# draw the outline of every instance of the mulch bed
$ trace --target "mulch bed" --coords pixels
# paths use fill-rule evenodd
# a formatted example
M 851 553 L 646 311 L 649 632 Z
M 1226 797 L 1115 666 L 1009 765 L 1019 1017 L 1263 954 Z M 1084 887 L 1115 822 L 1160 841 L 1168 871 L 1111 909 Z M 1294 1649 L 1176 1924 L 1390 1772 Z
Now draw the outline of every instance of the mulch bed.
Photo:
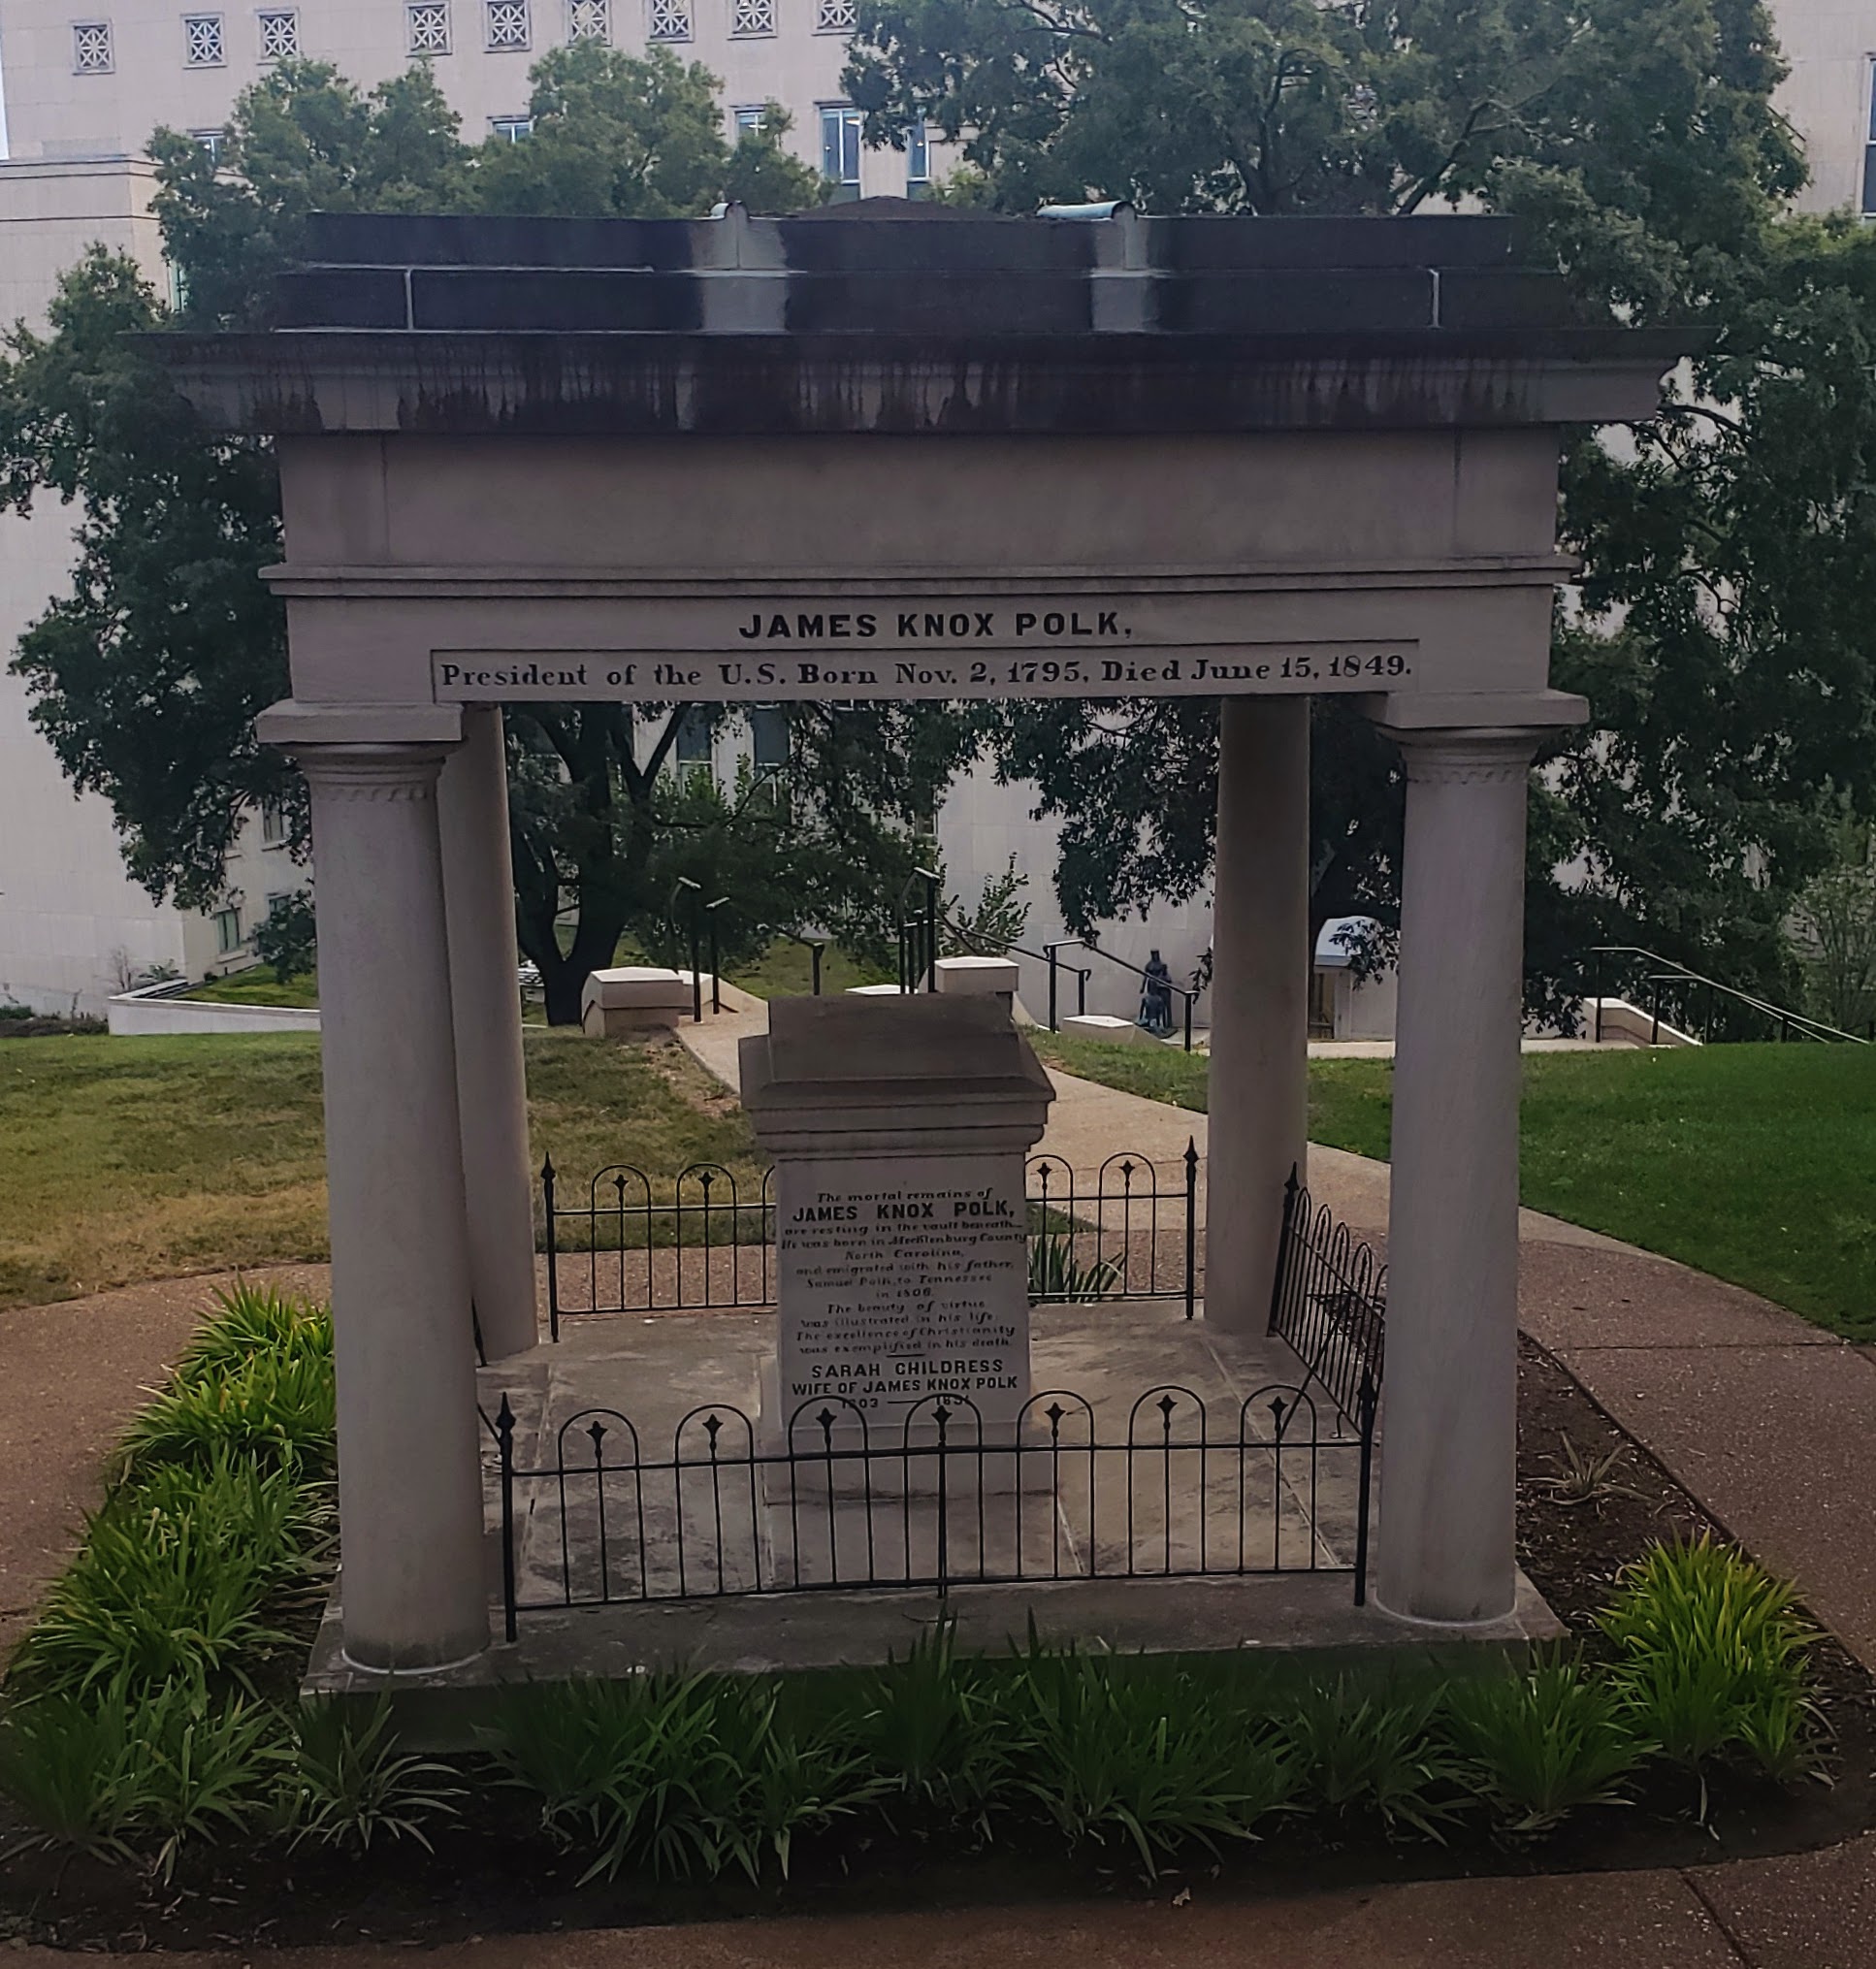
M 423 1945 L 496 1933 L 791 1913 L 858 1912 L 1081 1899 L 1093 1892 L 1254 1898 L 1305 1889 L 1430 1878 L 1678 1866 L 1829 1845 L 1876 1823 L 1876 1682 L 1827 1636 L 1817 1648 L 1818 1695 L 1835 1737 L 1829 1779 L 1790 1791 L 1730 1773 L 1715 1777 L 1707 1824 L 1696 1823 L 1693 1780 L 1663 1773 L 1632 1806 L 1587 1811 L 1537 1846 L 1496 1841 L 1473 1828 L 1455 1829 L 1446 1845 L 1391 1840 L 1363 1824 L 1337 1830 L 1314 1818 L 1148 1888 L 1131 1869 L 1110 1870 L 1010 1839 L 974 1855 L 916 1842 L 834 1834 L 798 1846 L 792 1884 L 757 1889 L 738 1880 L 656 1888 L 630 1883 L 578 1885 L 583 1866 L 540 1838 L 526 1799 L 493 1791 L 477 1801 L 472 1819 L 438 1831 L 434 1856 L 397 1844 L 359 1857 L 228 1845 L 189 1853 L 167 1888 L 130 1869 L 14 1850 L 25 1828 L 0 1821 L 0 1932 L 69 1948 L 140 1950 L 388 1941 Z M 1520 1562 L 1582 1644 L 1597 1645 L 1594 1617 L 1620 1566 L 1659 1538 L 1697 1533 L 1712 1521 L 1648 1452 L 1622 1432 L 1549 1354 L 1525 1340 L 1520 1367 Z M 1565 1436 L 1584 1460 L 1619 1453 L 1593 1500 L 1568 1504 L 1548 1482 L 1563 1471 Z

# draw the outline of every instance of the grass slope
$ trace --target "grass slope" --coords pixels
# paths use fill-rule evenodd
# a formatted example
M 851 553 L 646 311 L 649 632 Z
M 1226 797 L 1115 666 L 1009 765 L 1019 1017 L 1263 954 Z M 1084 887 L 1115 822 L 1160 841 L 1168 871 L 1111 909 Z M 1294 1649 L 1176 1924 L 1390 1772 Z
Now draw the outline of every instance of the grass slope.
M 1613 1052 L 1527 1054 L 1525 1058 L 1521 1171 L 1523 1201 L 1529 1206 L 1651 1249 L 1748 1287 L 1850 1339 L 1876 1340 L 1876 1048 L 1760 1045 Z M 1384 1060 L 1317 1061 L 1310 1067 L 1310 1134 L 1317 1141 L 1378 1158 L 1388 1155 L 1391 1064 Z M 1198 1055 L 1042 1036 L 1037 1047 L 1052 1064 L 1101 1082 L 1203 1112 L 1207 1062 Z
M 257 965 L 210 983 L 197 985 L 184 995 L 192 1000 L 275 1007 L 310 1008 L 318 1005 L 316 973 L 300 975 L 281 984 L 271 966 Z
M 67 1298 L 132 1279 L 326 1256 L 325 1192 L 317 1035 L 83 1038 L 13 1039 L 0 1051 L 0 1307 Z M 678 1049 L 586 1041 L 571 1033 L 531 1031 L 526 1039 L 534 1156 L 550 1149 L 558 1165 L 578 1178 L 625 1157 L 656 1175 L 706 1158 L 746 1169 L 751 1151 L 747 1122 L 712 1080 Z

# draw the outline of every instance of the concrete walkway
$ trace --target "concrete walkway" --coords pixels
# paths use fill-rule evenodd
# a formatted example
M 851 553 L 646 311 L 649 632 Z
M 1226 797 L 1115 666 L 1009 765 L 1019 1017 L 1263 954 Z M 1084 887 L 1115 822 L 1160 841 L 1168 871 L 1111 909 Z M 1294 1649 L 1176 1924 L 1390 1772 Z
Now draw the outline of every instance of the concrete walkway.
M 10 1653 L 46 1588 L 67 1562 L 84 1514 L 102 1498 L 104 1462 L 118 1436 L 177 1358 L 202 1319 L 215 1290 L 233 1284 L 238 1275 L 224 1273 L 154 1281 L 46 1306 L 0 1310 L 0 1386 L 6 1393 L 6 1424 L 0 1431 L 0 1496 L 7 1505 L 0 1523 L 0 1660 Z M 254 1283 L 276 1282 L 286 1289 L 324 1293 L 326 1267 L 259 1268 L 244 1275 Z
M 1201 1884 L 1182 1906 L 1113 1898 L 1055 1907 L 962 1908 L 896 1915 L 762 1920 L 665 1927 L 493 1936 L 423 1951 L 431 1969 L 819 1969 L 832 1961 L 857 1969 L 1863 1969 L 1876 1955 L 1876 1843 L 1864 1840 L 1818 1854 L 1696 1869 L 1460 1880 L 1233 1901 L 1209 1895 Z M 410 1948 L 368 1944 L 267 1953 L 276 1969 L 389 1969 L 411 1960 Z M 256 1969 L 254 1951 L 168 1955 L 172 1969 Z M 69 1954 L 15 1944 L 9 1958 L 22 1969 L 66 1969 Z M 141 1969 L 149 1955 L 90 1953 L 96 1969 Z

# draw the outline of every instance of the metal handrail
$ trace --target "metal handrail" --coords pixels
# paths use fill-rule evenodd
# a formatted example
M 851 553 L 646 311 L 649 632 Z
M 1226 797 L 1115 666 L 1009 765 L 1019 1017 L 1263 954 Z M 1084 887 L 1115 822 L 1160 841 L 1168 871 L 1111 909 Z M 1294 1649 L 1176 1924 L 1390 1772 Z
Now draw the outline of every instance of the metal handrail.
M 826 938 L 816 939 L 784 925 L 762 924 L 759 926 L 759 933 L 771 936 L 778 935 L 801 945 L 810 952 L 812 971 L 812 996 L 822 996 L 822 973 L 823 957 L 827 942 Z
M 1643 982 L 1656 986 L 1652 1011 L 1652 1033 L 1657 1039 L 1661 1022 L 1660 986 L 1670 982 L 1704 986 L 1708 994 L 1702 1031 L 1703 1044 L 1711 1034 L 1715 995 L 1723 995 L 1778 1023 L 1778 1037 L 1782 1043 L 1791 1032 L 1821 1043 L 1870 1044 L 1866 1038 L 1833 1027 L 1696 971 L 1683 963 L 1642 946 L 1592 946 L 1590 954 L 1595 957 L 1613 955 L 1636 956 L 1662 969 L 1645 975 Z M 1594 1037 L 1599 1044 L 1601 1037 L 1601 965 L 1596 965 L 1593 981 L 1596 1003 Z
M 896 907 L 897 918 L 899 987 L 902 994 L 921 989 L 936 992 L 937 930 L 942 914 L 939 898 L 940 876 L 928 868 L 915 867 L 902 887 Z M 924 884 L 924 906 L 922 920 L 906 918 L 906 898 L 916 882 Z M 910 974 L 911 945 L 922 931 L 924 946 L 921 973 L 924 981 L 921 987 Z
M 1040 952 L 1013 943 L 1000 946 L 993 953 L 1002 954 L 1011 952 L 1045 962 L 1049 969 L 1049 1030 L 1057 1031 L 1057 952 L 1075 947 L 1101 956 L 1143 979 L 1149 977 L 1145 969 L 1107 951 L 1080 936 L 1050 942 Z M 1150 981 L 1162 984 L 1183 1000 L 1183 1048 L 1189 1053 L 1193 1049 L 1193 1013 L 1198 991 L 1176 984 L 1170 979 Z M 1092 972 L 1086 967 L 1071 966 L 1079 981 L 1078 1012 L 1085 1014 L 1086 985 Z M 948 919 L 941 919 L 942 926 L 965 943 L 982 942 L 964 927 Z
M 1059 944 L 1047 945 L 1040 952 L 1014 942 L 1000 942 L 983 937 L 963 924 L 943 917 L 939 925 L 978 954 L 1001 956 L 1013 953 L 1049 965 L 1051 982 L 1050 1029 L 1056 1030 L 1055 994 L 1056 950 L 1079 946 L 1081 939 L 1068 939 Z M 1078 980 L 1078 1010 L 1085 1014 L 1086 986 L 1092 974 L 1088 968 L 1069 966 L 1070 971 Z
M 1180 985 L 1168 978 L 1149 980 L 1181 997 L 1183 1012 L 1183 1049 L 1189 1053 L 1193 1049 L 1193 1016 L 1198 990 Z M 1080 939 L 1081 946 L 1143 979 L 1148 979 L 1149 975 L 1144 968 L 1104 950 L 1098 944 Z

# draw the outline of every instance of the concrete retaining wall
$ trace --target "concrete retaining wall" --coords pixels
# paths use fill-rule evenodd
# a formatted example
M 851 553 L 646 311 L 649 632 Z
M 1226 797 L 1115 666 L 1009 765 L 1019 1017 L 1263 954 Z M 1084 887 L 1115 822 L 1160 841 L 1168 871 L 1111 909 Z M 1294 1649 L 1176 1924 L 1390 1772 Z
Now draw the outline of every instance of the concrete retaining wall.
M 259 1006 L 192 999 L 183 994 L 192 987 L 173 984 L 150 986 L 113 996 L 106 1002 L 109 1030 L 113 1036 L 152 1036 L 181 1034 L 270 1033 L 319 1030 L 320 1018 L 317 1008 Z

